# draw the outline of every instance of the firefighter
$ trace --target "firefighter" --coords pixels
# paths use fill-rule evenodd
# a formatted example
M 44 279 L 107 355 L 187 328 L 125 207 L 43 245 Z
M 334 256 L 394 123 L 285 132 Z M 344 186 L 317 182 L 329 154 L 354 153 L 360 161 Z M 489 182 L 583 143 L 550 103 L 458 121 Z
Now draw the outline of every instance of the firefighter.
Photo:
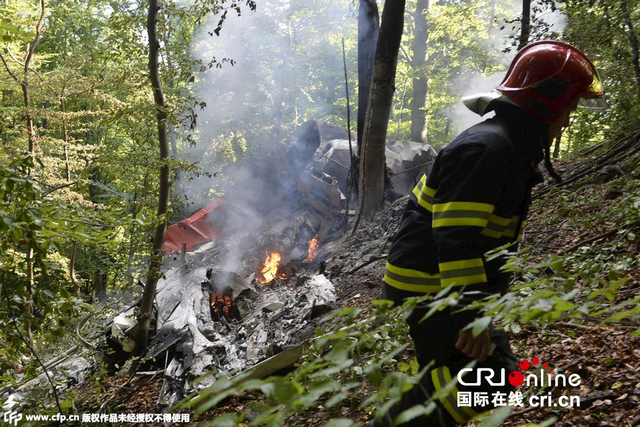
M 464 99 L 465 105 L 480 116 L 494 110 L 495 116 L 466 130 L 440 152 L 431 170 L 421 178 L 411 195 L 387 259 L 383 297 L 400 304 L 405 298 L 440 293 L 445 288 L 463 293 L 458 306 L 445 309 L 422 321 L 428 309 L 417 307 L 407 320 L 419 365 L 424 368 L 434 361 L 419 384 L 403 395 L 402 401 L 393 407 L 382 420 L 375 420 L 370 424 L 390 426 L 398 415 L 412 406 L 426 402 L 433 393 L 443 387 L 474 359 L 480 367 L 506 370 L 507 374 L 517 368 L 506 333 L 490 325 L 476 337 L 465 327 L 480 314 L 474 310 L 462 310 L 474 301 L 493 294 L 506 292 L 510 276 L 501 270 L 504 259 L 487 260 L 486 252 L 504 246 L 514 246 L 520 240 L 533 186 L 543 180 L 537 165 L 543 160 L 552 177 L 561 179 L 551 166 L 549 155 L 550 143 L 568 123 L 569 117 L 581 101 L 596 107 L 604 102 L 602 85 L 595 67 L 585 55 L 573 46 L 559 41 L 540 41 L 526 46 L 516 55 L 503 81 L 493 92 Z M 477 414 L 492 408 L 492 393 L 507 393 L 513 389 L 508 383 L 503 387 L 492 386 L 484 380 L 479 386 L 467 387 L 459 384 L 436 401 L 436 410 L 401 425 L 448 425 L 464 424 Z M 486 392 L 490 400 L 458 405 L 457 391 Z

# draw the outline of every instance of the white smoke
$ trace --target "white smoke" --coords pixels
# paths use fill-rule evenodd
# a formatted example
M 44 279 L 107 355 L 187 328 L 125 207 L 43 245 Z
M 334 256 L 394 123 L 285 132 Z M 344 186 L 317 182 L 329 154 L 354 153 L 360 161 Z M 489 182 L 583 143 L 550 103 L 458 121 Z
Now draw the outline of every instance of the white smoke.
M 197 165 L 198 171 L 182 172 L 177 192 L 180 199 L 187 202 L 184 216 L 194 212 L 223 195 L 228 203 L 247 214 L 226 217 L 223 229 L 235 231 L 227 243 L 223 264 L 229 269 L 240 271 L 242 257 L 255 248 L 271 206 L 264 207 L 265 194 L 276 200 L 293 186 L 292 178 L 280 171 L 288 166 L 277 161 L 278 157 L 282 159 L 288 147 L 285 141 L 294 128 L 311 118 L 328 120 L 344 114 L 337 112 L 332 97 L 344 97 L 344 82 L 340 37 L 344 34 L 346 41 L 355 40 L 357 17 L 351 9 L 353 3 L 336 0 L 321 2 L 297 2 L 286 0 L 263 0 L 258 2 L 256 12 L 244 8 L 241 17 L 230 10 L 219 34 L 215 35 L 220 16 L 212 17 L 199 28 L 191 47 L 193 59 L 200 61 L 208 69 L 197 74 L 194 90 L 196 98 L 206 104 L 206 108 L 196 111 L 198 117 L 193 146 L 180 146 L 179 156 L 188 163 Z M 354 43 L 347 45 L 347 58 L 353 82 L 356 70 L 356 53 Z
M 487 76 L 472 70 L 466 70 L 453 82 L 452 86 L 461 93 L 463 97 L 492 91 L 503 79 L 510 63 L 515 56 L 515 48 L 505 53 L 509 44 L 508 40 L 518 35 L 520 30 L 519 22 L 493 25 L 489 33 L 489 37 L 482 43 L 488 55 L 494 62 L 502 65 L 505 69 Z M 538 26 L 542 32 L 532 32 L 531 41 L 560 37 L 566 25 L 566 16 L 561 9 L 552 7 L 548 0 L 532 1 L 532 22 L 535 26 L 536 20 L 542 24 Z M 460 99 L 454 105 L 447 115 L 452 123 L 453 137 L 464 130 L 494 115 L 493 111 L 482 117 L 472 112 L 465 107 Z M 511 16 L 515 18 L 521 16 L 521 2 L 504 2 Z
M 547 0 L 547 1 L 532 3 L 532 7 L 535 8 L 535 18 L 543 22 L 548 27 L 545 28 L 546 34 L 540 34 L 541 38 L 549 38 L 561 36 L 566 26 L 566 15 L 559 7 L 560 5 L 553 7 L 551 3 Z
M 459 87 L 466 87 L 465 92 L 469 95 L 491 92 L 502 80 L 504 76 L 504 72 L 498 72 L 489 76 L 485 76 L 478 72 L 472 72 L 468 71 L 464 75 L 460 77 L 460 81 L 454 82 L 454 85 L 459 85 Z M 471 111 L 463 104 L 461 100 L 458 100 L 448 114 L 452 124 L 453 135 L 456 135 L 469 127 L 481 122 L 488 118 L 492 117 L 495 113 L 491 112 L 482 117 Z

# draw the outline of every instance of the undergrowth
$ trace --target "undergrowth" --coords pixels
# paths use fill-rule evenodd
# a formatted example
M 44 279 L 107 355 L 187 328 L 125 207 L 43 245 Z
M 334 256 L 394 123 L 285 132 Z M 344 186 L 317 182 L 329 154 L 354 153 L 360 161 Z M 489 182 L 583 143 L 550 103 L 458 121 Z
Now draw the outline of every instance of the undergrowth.
M 343 308 L 330 315 L 338 324 L 330 330 L 321 331 L 307 346 L 295 370 L 285 376 L 274 376 L 263 380 L 249 379 L 242 375 L 228 378 L 222 373 L 214 384 L 183 402 L 182 407 L 194 408 L 198 417 L 230 397 L 252 392 L 264 396 L 257 415 L 246 410 L 217 416 L 212 425 L 257 425 L 280 426 L 318 410 L 326 411 L 332 420 L 324 425 L 345 427 L 354 424 L 354 420 L 343 417 L 343 408 L 366 415 L 382 416 L 405 392 L 415 385 L 428 368 L 419 372 L 417 361 L 406 356 L 410 344 L 405 319 L 417 305 L 428 306 L 430 315 L 449 306 L 457 306 L 464 293 L 446 289 L 436 296 L 410 299 L 401 306 L 393 308 L 389 301 L 373 300 L 374 309 L 366 314 L 359 308 Z M 554 227 L 570 227 L 582 236 L 612 230 L 600 245 L 578 244 L 572 251 L 543 254 L 527 246 L 517 253 L 509 253 L 509 248 L 502 248 L 486 256 L 508 256 L 505 268 L 513 273 L 515 278 L 510 292 L 503 296 L 494 296 L 475 303 L 471 308 L 479 308 L 484 316 L 468 326 L 480 332 L 490 321 L 516 334 L 524 323 L 542 328 L 556 322 L 568 322 L 605 324 L 625 322 L 635 326 L 640 316 L 640 299 L 633 288 L 625 289 L 639 269 L 638 252 L 638 230 L 640 214 L 640 180 L 630 180 L 624 187 L 623 196 L 612 202 L 583 191 L 553 190 L 533 207 L 541 213 L 538 221 L 552 234 Z M 506 407 L 494 411 L 489 417 L 485 414 L 482 426 L 499 425 L 507 418 L 512 408 Z M 400 417 L 405 421 L 436 409 L 432 400 L 404 412 Z M 455 378 L 443 391 L 450 389 L 458 382 Z M 640 328 L 631 335 L 640 337 Z M 554 422 L 553 417 L 542 424 Z M 441 397 L 437 392 L 432 399 Z

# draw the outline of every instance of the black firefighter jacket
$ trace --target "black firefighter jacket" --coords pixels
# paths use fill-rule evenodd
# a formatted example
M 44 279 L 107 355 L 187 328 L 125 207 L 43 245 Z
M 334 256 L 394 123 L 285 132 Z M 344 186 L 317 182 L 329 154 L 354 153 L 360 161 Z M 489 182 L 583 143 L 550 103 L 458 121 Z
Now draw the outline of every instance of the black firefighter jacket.
M 537 166 L 542 157 L 540 131 L 533 135 L 527 128 L 512 121 L 494 117 L 466 130 L 440 152 L 428 176 L 424 175 L 414 189 L 402 218 L 399 230 L 391 246 L 385 271 L 386 297 L 397 302 L 406 297 L 440 292 L 444 287 L 463 287 L 467 290 L 475 290 L 479 296 L 504 290 L 509 277 L 499 271 L 505 260 L 498 258 L 488 263 L 484 254 L 490 250 L 519 240 L 530 201 L 531 187 L 542 179 Z

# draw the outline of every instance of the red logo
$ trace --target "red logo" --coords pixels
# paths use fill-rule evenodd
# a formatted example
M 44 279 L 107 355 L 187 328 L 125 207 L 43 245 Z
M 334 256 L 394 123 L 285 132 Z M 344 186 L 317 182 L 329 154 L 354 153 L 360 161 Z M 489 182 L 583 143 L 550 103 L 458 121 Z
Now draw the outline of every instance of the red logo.
M 508 377 L 509 383 L 515 387 L 520 386 L 524 381 L 524 377 L 523 373 L 516 371 L 512 371 Z M 526 360 L 522 360 L 519 365 L 520 369 L 524 371 L 528 370 L 532 365 L 539 365 L 540 361 L 538 357 L 534 357 L 530 362 Z M 541 365 L 545 368 L 548 368 L 549 364 L 545 362 Z M 548 371 L 550 373 L 553 371 L 549 368 Z
M 520 385 L 524 382 L 524 375 L 520 372 L 516 371 L 512 371 L 514 372 L 511 372 L 508 378 L 510 384 L 516 387 Z

